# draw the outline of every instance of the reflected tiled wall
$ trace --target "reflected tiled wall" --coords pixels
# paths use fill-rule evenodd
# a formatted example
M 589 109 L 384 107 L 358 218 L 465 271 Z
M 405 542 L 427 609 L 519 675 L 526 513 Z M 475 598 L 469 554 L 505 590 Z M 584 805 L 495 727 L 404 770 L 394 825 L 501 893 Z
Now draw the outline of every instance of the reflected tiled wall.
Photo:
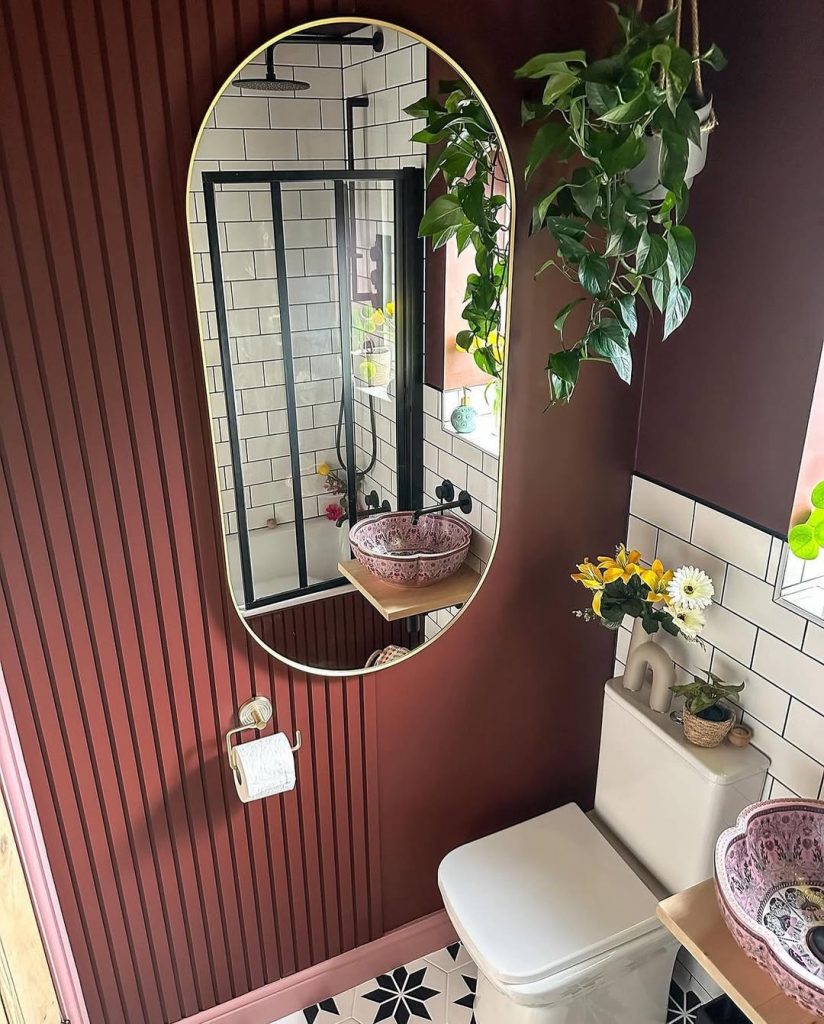
M 192 179 L 195 263 L 213 413 L 222 477 L 222 499 L 228 533 L 237 532 L 234 495 L 202 191 L 203 170 L 339 169 L 343 166 L 342 61 L 340 47 L 282 43 L 276 50 L 277 75 L 310 82 L 306 93 L 268 95 L 231 86 L 219 100 L 202 137 Z M 269 520 L 292 522 L 294 513 L 279 314 L 275 274 L 271 204 L 268 186 L 222 186 L 215 196 L 221 251 L 249 529 L 263 528 Z M 284 239 L 286 244 L 304 518 L 321 515 L 328 499 L 316 466 L 325 461 L 335 462 L 334 439 L 341 385 L 340 342 L 335 263 L 335 227 L 332 189 L 315 183 L 283 184 Z M 242 71 L 242 78 L 264 74 L 263 54 Z

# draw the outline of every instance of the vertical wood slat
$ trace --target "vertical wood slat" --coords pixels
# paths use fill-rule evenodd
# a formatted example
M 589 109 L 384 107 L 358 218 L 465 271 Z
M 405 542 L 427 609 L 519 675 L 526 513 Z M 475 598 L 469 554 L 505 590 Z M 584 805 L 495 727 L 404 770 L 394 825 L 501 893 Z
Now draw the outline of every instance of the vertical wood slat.
M 0 602 L 0 652 L 60 898 L 93 1024 L 139 1024 L 179 1019 L 377 937 L 381 926 L 365 903 L 367 878 L 378 874 L 378 838 L 364 814 L 368 717 L 361 682 L 305 677 L 273 661 L 247 637 L 229 600 L 223 578 L 221 542 L 188 257 L 183 183 L 196 124 L 217 86 L 257 38 L 265 15 L 270 36 L 286 11 L 266 12 L 263 6 L 179 0 L 179 4 L 41 0 L 27 6 L 1 0 L 2 134 L 0 227 L 13 255 L 0 286 L 0 378 L 3 382 L 0 508 L 4 544 Z M 297 792 L 246 807 L 237 800 L 223 752 L 223 735 L 252 691 L 271 696 L 281 728 L 304 731 Z M 354 660 L 351 601 L 262 626 L 326 659 L 340 638 Z M 32 81 L 27 71 L 46 49 L 53 56 Z M 314 14 L 333 13 L 334 3 L 317 3 Z

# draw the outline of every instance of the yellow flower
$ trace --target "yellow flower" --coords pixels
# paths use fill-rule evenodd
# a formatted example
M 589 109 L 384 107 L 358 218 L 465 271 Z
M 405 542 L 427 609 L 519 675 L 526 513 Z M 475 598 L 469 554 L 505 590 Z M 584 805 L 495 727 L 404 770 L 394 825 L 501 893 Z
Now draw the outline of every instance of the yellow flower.
M 317 466 L 317 473 L 320 475 L 325 477 L 329 474 L 330 470 L 328 463 L 324 462 Z
M 375 309 L 372 314 L 371 319 L 373 325 L 377 327 L 381 326 L 385 323 L 386 319 L 385 315 L 381 309 Z
M 623 544 L 618 546 L 615 557 L 599 556 L 598 561 L 605 583 L 609 583 L 621 578 L 622 582 L 628 582 L 632 576 L 638 574 L 641 570 L 638 564 L 640 560 L 640 552 L 634 550 L 627 552 Z
M 588 560 L 586 560 L 577 566 L 579 572 L 571 575 L 572 580 L 580 583 L 588 589 L 597 590 L 602 590 L 604 585 L 604 578 L 600 569 Z
M 655 603 L 662 601 L 667 605 L 671 604 L 671 599 L 668 593 L 668 587 L 674 575 L 671 570 L 665 571 L 662 562 L 657 559 L 652 563 L 651 568 L 640 572 L 641 579 L 651 588 L 645 598 L 646 602 Z
M 394 317 L 395 311 L 395 302 L 391 299 L 386 305 L 385 310 L 386 314 L 390 317 Z
M 603 594 L 603 590 L 602 589 L 595 592 L 592 601 L 592 609 L 596 615 L 601 616 L 601 602 Z

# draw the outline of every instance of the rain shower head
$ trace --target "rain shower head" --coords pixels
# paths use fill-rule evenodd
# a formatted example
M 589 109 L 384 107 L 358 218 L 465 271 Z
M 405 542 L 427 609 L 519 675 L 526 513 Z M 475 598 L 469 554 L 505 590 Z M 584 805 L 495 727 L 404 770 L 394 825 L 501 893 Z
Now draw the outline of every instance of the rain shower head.
M 310 88 L 310 83 L 293 79 L 276 77 L 274 66 L 274 44 L 266 48 L 266 72 L 265 77 L 238 78 L 233 81 L 233 85 L 246 89 L 269 92 L 285 92 L 302 91 Z

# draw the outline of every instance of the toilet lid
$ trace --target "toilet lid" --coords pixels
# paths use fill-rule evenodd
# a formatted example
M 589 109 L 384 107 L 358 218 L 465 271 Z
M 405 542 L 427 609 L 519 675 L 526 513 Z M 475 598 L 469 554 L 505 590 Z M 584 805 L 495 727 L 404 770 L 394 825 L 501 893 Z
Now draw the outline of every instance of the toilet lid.
M 657 928 L 655 897 L 577 806 L 570 804 L 467 845 L 448 854 L 439 868 L 439 884 L 448 911 L 458 931 L 481 962 L 479 966 L 493 979 L 507 984 L 526 984 L 539 981 Z

